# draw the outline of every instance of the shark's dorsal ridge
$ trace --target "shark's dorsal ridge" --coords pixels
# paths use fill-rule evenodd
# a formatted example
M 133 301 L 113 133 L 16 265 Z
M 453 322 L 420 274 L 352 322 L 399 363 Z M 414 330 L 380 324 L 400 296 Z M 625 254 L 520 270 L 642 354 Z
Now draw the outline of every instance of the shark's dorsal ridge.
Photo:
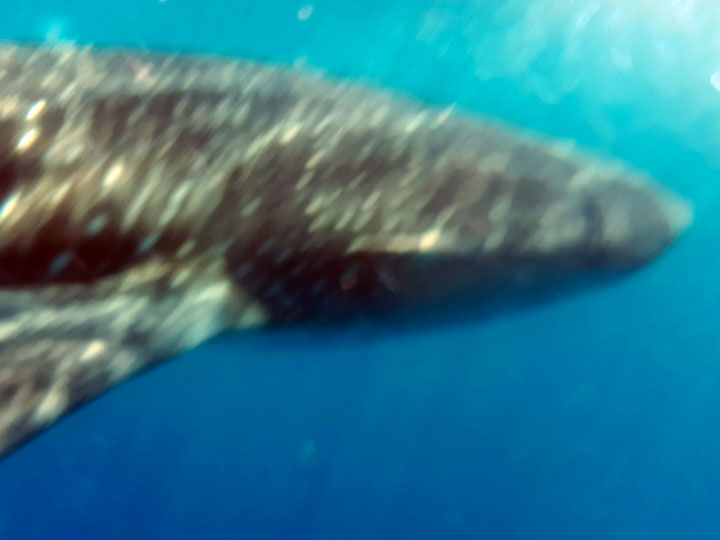
M 687 205 L 639 172 L 581 154 L 571 146 L 456 111 L 454 107 L 430 107 L 406 97 L 280 67 L 225 58 L 68 46 L 0 45 L 0 456 L 71 410 L 128 377 L 192 347 L 223 330 L 308 321 L 325 322 L 438 309 L 458 300 L 493 309 L 643 265 L 661 254 L 690 222 Z

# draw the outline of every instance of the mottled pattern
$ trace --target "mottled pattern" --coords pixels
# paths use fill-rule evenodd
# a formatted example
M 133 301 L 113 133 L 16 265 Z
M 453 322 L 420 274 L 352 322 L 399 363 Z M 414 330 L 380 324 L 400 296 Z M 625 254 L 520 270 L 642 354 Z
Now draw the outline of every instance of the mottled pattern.
M 593 270 L 631 268 L 649 261 L 666 248 L 690 219 L 687 207 L 626 168 L 578 154 L 569 144 L 542 140 L 443 108 L 427 108 L 402 98 L 313 75 L 240 61 L 112 50 L 0 46 L 0 455 L 71 409 L 143 368 L 192 347 L 224 329 L 312 319 L 327 321 L 399 309 L 407 311 L 468 296 L 481 303 L 534 288 L 555 288 Z

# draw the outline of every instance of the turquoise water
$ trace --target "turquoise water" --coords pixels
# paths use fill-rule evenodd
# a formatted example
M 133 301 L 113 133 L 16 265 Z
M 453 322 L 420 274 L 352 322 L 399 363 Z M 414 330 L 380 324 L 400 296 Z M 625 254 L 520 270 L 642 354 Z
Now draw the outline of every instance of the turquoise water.
M 449 1 L 225 1 L 155 0 L 29 1 L 0 5 L 0 37 L 7 39 L 59 40 L 231 54 L 284 63 L 295 63 L 405 91 L 430 102 L 451 103 L 579 143 L 602 154 L 626 159 L 694 201 L 697 222 L 679 244 L 656 264 L 609 287 L 590 290 L 555 303 L 489 321 L 400 333 L 382 328 L 328 332 L 291 331 L 220 338 L 104 396 L 0 463 L 0 539 L 33 538 L 554 538 L 720 538 L 720 444 L 720 219 L 720 91 L 720 31 L 720 8 L 709 2 L 630 0 L 621 4 L 599 0 Z

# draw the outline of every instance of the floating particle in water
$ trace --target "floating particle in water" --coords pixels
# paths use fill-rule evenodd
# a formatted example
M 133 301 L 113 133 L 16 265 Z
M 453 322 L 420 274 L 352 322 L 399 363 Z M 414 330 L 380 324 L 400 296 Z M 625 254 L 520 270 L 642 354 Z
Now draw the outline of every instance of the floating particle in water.
M 297 16 L 300 21 L 305 21 L 309 19 L 313 13 L 314 9 L 314 6 L 310 4 L 311 5 L 306 5 L 300 8 L 298 12 Z
M 41 26 L 45 41 L 49 43 L 74 43 L 75 39 L 68 34 L 68 24 L 66 20 L 62 19 L 49 19 Z
M 710 82 L 715 89 L 719 92 L 720 92 L 720 72 L 715 72 L 710 78 Z

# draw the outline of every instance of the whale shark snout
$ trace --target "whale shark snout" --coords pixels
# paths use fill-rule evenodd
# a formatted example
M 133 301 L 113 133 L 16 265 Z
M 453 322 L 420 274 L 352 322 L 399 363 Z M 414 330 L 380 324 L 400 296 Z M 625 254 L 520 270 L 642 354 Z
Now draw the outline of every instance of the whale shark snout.
M 597 205 L 598 223 L 597 255 L 590 260 L 599 266 L 620 269 L 633 269 L 649 263 L 668 249 L 687 229 L 693 221 L 693 210 L 690 203 L 655 183 L 646 180 L 638 181 L 634 178 L 630 180 L 615 180 L 607 182 L 599 182 L 587 190 L 594 193 L 588 197 Z

